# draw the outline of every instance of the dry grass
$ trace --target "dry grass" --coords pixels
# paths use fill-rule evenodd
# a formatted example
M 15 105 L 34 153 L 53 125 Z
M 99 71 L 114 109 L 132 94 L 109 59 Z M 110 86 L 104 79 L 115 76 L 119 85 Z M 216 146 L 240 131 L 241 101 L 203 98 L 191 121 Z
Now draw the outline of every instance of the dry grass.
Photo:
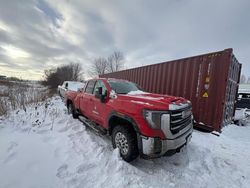
M 8 110 L 8 105 L 6 100 L 3 100 L 5 99 L 1 97 L 0 100 L 0 116 L 5 115 L 7 114 Z
M 26 107 L 30 104 L 35 104 L 43 101 L 49 97 L 51 97 L 53 93 L 52 94 L 49 90 L 38 84 L 31 83 L 17 82 L 13 82 L 4 81 L 0 82 L 0 116 L 8 115 L 8 114 L 11 110 L 15 110 L 20 108 L 26 111 Z

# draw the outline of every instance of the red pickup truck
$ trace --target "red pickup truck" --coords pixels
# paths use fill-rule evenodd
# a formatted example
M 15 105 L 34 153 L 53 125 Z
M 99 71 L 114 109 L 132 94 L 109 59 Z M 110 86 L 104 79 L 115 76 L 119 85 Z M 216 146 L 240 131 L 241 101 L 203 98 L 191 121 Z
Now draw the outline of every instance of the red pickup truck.
M 154 158 L 166 155 L 171 155 L 177 152 L 190 141 L 193 129 L 193 116 L 191 110 L 192 107 L 190 101 L 180 97 L 148 93 L 141 90 L 139 86 L 134 83 L 124 80 L 105 78 L 93 79 L 88 81 L 82 91 L 68 91 L 65 95 L 65 102 L 69 111 L 74 118 L 78 118 L 92 128 L 100 133 L 111 135 L 112 139 L 113 148 L 119 148 L 121 156 L 124 160 L 129 162 L 140 156 L 144 158 Z

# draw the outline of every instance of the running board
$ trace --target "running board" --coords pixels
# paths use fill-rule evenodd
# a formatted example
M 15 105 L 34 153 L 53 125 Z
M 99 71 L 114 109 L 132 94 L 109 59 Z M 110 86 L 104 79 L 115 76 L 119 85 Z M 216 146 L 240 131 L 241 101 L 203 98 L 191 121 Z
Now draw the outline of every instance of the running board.
M 78 116 L 79 120 L 92 129 L 96 132 L 101 134 L 103 135 L 107 134 L 107 130 L 103 128 L 99 125 L 96 124 L 90 120 L 81 115 Z

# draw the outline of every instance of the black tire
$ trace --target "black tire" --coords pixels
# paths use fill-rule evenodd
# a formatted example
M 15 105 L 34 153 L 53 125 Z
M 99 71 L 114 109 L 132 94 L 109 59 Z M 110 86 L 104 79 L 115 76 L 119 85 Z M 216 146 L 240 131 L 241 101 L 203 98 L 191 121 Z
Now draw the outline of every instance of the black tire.
M 72 114 L 72 116 L 75 120 L 76 119 L 78 118 L 78 114 L 76 112 L 73 104 L 71 103 L 69 103 L 68 106 L 68 114 Z
M 127 125 L 121 126 L 119 125 L 115 127 L 112 132 L 112 142 L 113 148 L 115 148 L 120 147 L 119 148 L 120 150 L 120 154 L 124 161 L 130 162 L 137 158 L 139 154 L 137 140 L 136 133 L 132 130 L 125 126 Z M 123 152 L 122 148 L 120 148 L 124 146 L 118 146 L 116 140 L 120 135 L 123 135 L 126 139 L 127 147 L 128 145 L 127 152 Z

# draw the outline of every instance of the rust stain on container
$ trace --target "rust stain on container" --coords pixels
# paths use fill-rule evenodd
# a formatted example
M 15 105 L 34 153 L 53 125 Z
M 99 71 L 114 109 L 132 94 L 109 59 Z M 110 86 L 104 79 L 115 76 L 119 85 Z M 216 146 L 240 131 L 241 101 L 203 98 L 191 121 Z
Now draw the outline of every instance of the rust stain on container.
M 171 61 L 120 71 L 99 76 L 102 77 L 124 79 L 137 83 L 146 91 L 150 92 L 184 97 L 192 101 L 194 118 L 196 122 L 196 126 L 209 130 L 215 130 L 221 132 L 222 127 L 232 122 L 235 110 L 235 101 L 238 90 L 238 86 L 241 69 L 241 65 L 234 56 L 232 49 L 225 49 L 225 50 Z

